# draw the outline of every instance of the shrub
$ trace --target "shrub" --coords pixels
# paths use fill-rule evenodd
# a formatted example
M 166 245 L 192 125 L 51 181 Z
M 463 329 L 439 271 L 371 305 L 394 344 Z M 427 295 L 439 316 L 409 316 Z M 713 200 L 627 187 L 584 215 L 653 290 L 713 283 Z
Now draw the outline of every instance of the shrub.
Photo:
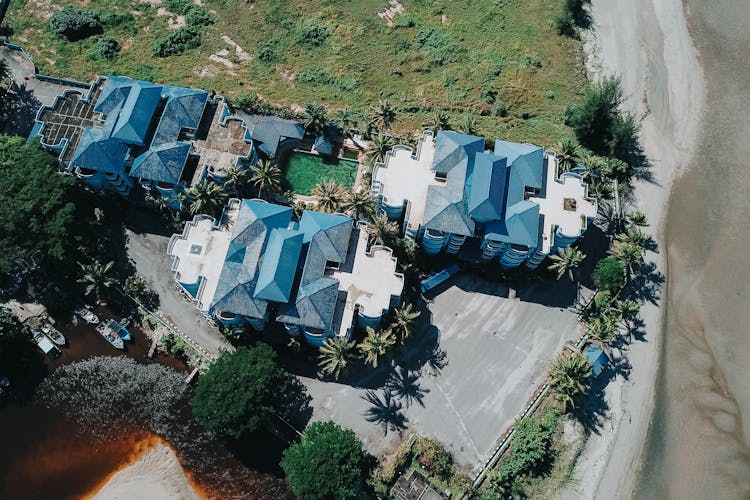
M 309 25 L 304 25 L 298 29 L 295 38 L 296 42 L 302 45 L 310 47 L 318 47 L 324 44 L 331 34 L 325 26 L 314 24 L 307 24 Z
M 192 1 L 188 0 L 164 0 L 164 7 L 169 11 L 175 14 L 182 15 L 186 15 L 195 5 Z
M 199 6 L 193 5 L 188 11 L 185 17 L 187 25 L 198 28 L 212 24 L 215 22 L 215 17 L 205 9 Z
M 356 81 L 348 77 L 338 76 L 334 76 L 327 72 L 318 68 L 310 68 L 312 69 L 303 70 L 298 73 L 296 80 L 300 83 L 312 85 L 329 85 L 343 91 L 352 91 L 356 89 Z
M 559 34 L 564 36 L 568 36 L 572 38 L 577 38 L 578 34 L 578 28 L 588 28 L 591 23 L 590 15 L 585 8 L 586 5 L 590 4 L 590 0 L 565 0 L 562 6 L 562 10 L 555 20 L 555 26 Z
M 453 461 L 451 455 L 445 449 L 442 443 L 438 440 L 419 436 L 416 440 L 414 446 L 414 452 L 417 462 L 423 466 L 432 476 L 436 476 L 442 478 L 447 478 L 452 473 L 453 467 Z
M 89 9 L 80 9 L 69 7 L 65 7 L 54 14 L 50 21 L 50 29 L 57 36 L 65 38 L 70 41 L 80 40 L 102 32 L 102 24 L 100 20 L 100 15 L 97 11 Z
M 110 36 L 102 36 L 97 39 L 92 49 L 88 55 L 89 58 L 95 60 L 110 60 L 114 59 L 120 50 L 120 45 L 117 40 Z
M 506 117 L 507 115 L 508 110 L 508 106 L 506 102 L 502 99 L 498 101 L 495 107 L 495 115 L 501 117 Z
M 415 38 L 415 46 L 429 55 L 431 59 L 430 64 L 440 66 L 452 61 L 455 57 L 457 50 L 455 45 L 444 31 L 438 28 L 427 27 L 419 30 Z
M 394 28 L 409 28 L 414 27 L 418 25 L 418 20 L 413 14 L 409 13 L 399 14 L 394 20 L 393 25 Z
M 142 63 L 138 63 L 134 68 L 132 74 L 131 74 L 133 78 L 144 81 L 155 82 L 157 78 L 156 75 L 156 69 L 152 66 Z
M 100 20 L 103 26 L 112 27 L 119 26 L 125 24 L 132 23 L 134 19 L 133 15 L 129 13 L 101 13 L 100 16 Z
M 202 42 L 202 36 L 199 30 L 189 26 L 180 28 L 169 35 L 155 42 L 150 49 L 154 57 L 168 57 L 168 56 L 182 53 L 190 49 L 198 47 Z
M 608 257 L 599 261 L 594 272 L 594 281 L 596 286 L 601 290 L 607 290 L 611 292 L 617 291 L 624 283 L 624 269 L 621 263 L 613 257 Z
M 277 49 L 277 45 L 274 41 L 264 40 L 258 43 L 256 47 L 256 56 L 259 61 L 266 63 L 271 63 L 277 60 L 278 56 Z

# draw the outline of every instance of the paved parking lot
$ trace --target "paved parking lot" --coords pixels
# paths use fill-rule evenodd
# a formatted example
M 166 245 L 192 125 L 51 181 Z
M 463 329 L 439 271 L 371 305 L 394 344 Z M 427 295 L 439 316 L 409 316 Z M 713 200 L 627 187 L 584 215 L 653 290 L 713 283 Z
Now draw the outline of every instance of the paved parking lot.
M 562 291 L 562 284 L 537 282 L 517 292 L 520 298 L 508 299 L 508 289 L 495 283 L 477 281 L 472 275 L 461 275 L 429 303 L 430 319 L 426 313 L 415 343 L 389 367 L 373 372 L 349 385 L 302 378 L 313 399 L 313 420 L 332 419 L 355 430 L 371 453 L 378 454 L 390 451 L 412 432 L 435 437 L 446 444 L 459 464 L 469 470 L 477 470 L 491 454 L 497 439 L 523 408 L 535 389 L 544 379 L 549 362 L 562 349 L 565 342 L 578 337 L 576 316 L 566 309 L 570 291 Z M 393 423 L 387 431 L 382 422 Z M 391 389 L 384 388 L 384 381 L 388 381 Z

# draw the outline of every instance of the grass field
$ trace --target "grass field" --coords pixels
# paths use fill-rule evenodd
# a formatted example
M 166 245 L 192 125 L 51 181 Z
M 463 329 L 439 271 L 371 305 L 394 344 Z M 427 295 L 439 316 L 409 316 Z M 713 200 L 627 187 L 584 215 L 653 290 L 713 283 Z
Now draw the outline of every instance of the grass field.
M 314 187 L 321 182 L 327 180 L 334 180 L 338 184 L 347 188 L 352 188 L 356 179 L 358 164 L 357 160 L 340 160 L 336 159 L 330 162 L 317 155 L 305 153 L 294 152 L 289 155 L 286 165 L 282 166 L 286 179 L 295 193 L 303 195 L 310 195 Z
M 363 111 L 384 98 L 390 99 L 400 110 L 395 132 L 416 131 L 433 109 L 446 112 L 457 126 L 463 112 L 470 110 L 477 116 L 478 132 L 488 137 L 530 142 L 548 146 L 571 134 L 561 121 L 561 113 L 582 86 L 582 75 L 576 59 L 577 42 L 558 36 L 550 23 L 560 9 L 561 0 L 402 0 L 404 12 L 395 16 L 392 28 L 378 14 L 390 6 L 386 0 L 201 0 L 204 7 L 212 12 L 217 22 L 204 28 L 203 44 L 180 55 L 158 58 L 151 55 L 151 43 L 167 35 L 178 19 L 157 0 L 122 2 L 114 0 L 12 0 L 7 20 L 16 33 L 10 38 L 30 51 L 42 73 L 88 80 L 99 74 L 121 74 L 168 83 L 200 87 L 226 94 L 254 90 L 271 103 L 295 106 L 318 100 L 332 111 L 346 106 Z M 105 34 L 117 38 L 123 49 L 114 61 L 95 61 L 87 58 L 96 37 L 70 42 L 54 37 L 48 26 L 51 12 L 64 5 L 76 5 L 109 13 L 130 14 L 133 19 L 105 29 Z M 497 116 L 502 107 L 507 108 L 507 116 Z

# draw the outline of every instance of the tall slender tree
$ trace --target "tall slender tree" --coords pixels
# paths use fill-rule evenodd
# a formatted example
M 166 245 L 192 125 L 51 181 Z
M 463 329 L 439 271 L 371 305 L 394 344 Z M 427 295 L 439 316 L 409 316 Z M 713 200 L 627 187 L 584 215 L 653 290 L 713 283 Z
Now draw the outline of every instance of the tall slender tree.
M 575 281 L 575 274 L 580 264 L 586 257 L 581 251 L 576 248 L 571 247 L 567 247 L 562 249 L 558 249 L 558 253 L 549 257 L 552 262 L 549 266 L 549 269 L 557 272 L 557 278 L 558 280 L 567 273 L 572 281 Z
M 326 339 L 320 348 L 319 365 L 324 372 L 333 376 L 337 381 L 341 374 L 347 370 L 349 363 L 353 356 L 353 352 L 355 347 L 355 341 L 350 341 L 344 337 L 335 337 Z
M 365 190 L 360 191 L 353 191 L 349 193 L 344 204 L 344 210 L 358 221 L 361 218 L 371 218 L 375 213 L 375 205 L 369 192 Z
M 462 133 L 470 135 L 477 135 L 478 131 L 477 121 L 475 115 L 470 112 L 466 112 L 462 117 L 461 122 L 457 128 Z
M 215 216 L 220 212 L 226 201 L 227 196 L 219 185 L 212 181 L 205 180 L 198 183 L 191 188 L 188 195 L 191 200 L 190 213 L 194 215 L 204 213 Z
M 397 224 L 391 221 L 384 215 L 377 215 L 372 218 L 368 224 L 368 233 L 371 244 L 390 246 L 395 242 L 399 232 Z
M 391 126 L 395 121 L 396 117 L 396 108 L 387 100 L 380 100 L 378 104 L 372 113 L 372 119 L 374 122 L 381 130 L 386 131 L 390 130 Z
M 566 352 L 555 360 L 551 367 L 549 375 L 549 382 L 552 389 L 567 411 L 574 409 L 577 402 L 581 395 L 585 393 L 589 386 L 589 380 L 592 368 L 590 363 L 584 355 L 578 352 Z
M 317 207 L 322 211 L 329 213 L 339 212 L 344 204 L 346 197 L 346 191 L 333 180 L 326 180 L 315 186 L 312 192 L 312 194 L 318 198 L 317 203 Z
M 567 139 L 557 144 L 557 155 L 558 165 L 561 172 L 567 172 L 576 167 L 578 163 L 581 159 L 579 153 L 579 148 L 572 140 Z
M 451 127 L 448 115 L 445 112 L 437 110 L 439 111 L 434 111 L 428 116 L 423 125 L 426 129 L 431 129 L 434 135 L 440 130 L 450 130 Z
M 270 160 L 265 159 L 260 161 L 250 169 L 250 182 L 258 190 L 258 197 L 264 199 L 264 195 L 267 197 L 273 195 L 280 189 L 281 183 L 281 171 L 277 165 Z
M 384 162 L 386 155 L 391 149 L 393 145 L 393 141 L 390 137 L 383 135 L 376 135 L 372 137 L 371 144 L 370 155 L 372 162 Z
M 414 327 L 415 320 L 420 316 L 421 312 L 419 311 L 414 311 L 412 304 L 406 304 L 395 310 L 394 320 L 391 328 L 397 336 L 400 342 L 404 342 L 411 334 Z
M 370 365 L 375 369 L 378 365 L 379 361 L 396 342 L 396 340 L 391 330 L 375 330 L 370 327 L 366 327 L 367 335 L 359 345 L 358 348 L 365 358 L 365 363 Z
M 111 274 L 114 263 L 111 261 L 104 264 L 99 261 L 95 261 L 88 264 L 79 263 L 82 271 L 82 276 L 77 281 L 85 286 L 84 292 L 86 296 L 93 295 L 97 303 L 100 303 L 107 292 L 116 282 Z
M 320 134 L 327 123 L 326 112 L 325 107 L 315 102 L 307 104 L 303 113 L 302 114 L 302 123 L 307 133 L 312 135 L 316 135 Z

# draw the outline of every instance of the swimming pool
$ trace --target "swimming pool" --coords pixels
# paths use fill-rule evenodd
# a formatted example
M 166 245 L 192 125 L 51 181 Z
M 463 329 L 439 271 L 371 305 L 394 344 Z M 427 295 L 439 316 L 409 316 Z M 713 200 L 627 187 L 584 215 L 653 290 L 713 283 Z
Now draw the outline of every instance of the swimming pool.
M 345 158 L 338 158 L 331 160 L 325 159 L 318 155 L 298 151 L 294 151 L 289 154 L 284 167 L 284 174 L 292 189 L 295 193 L 309 196 L 316 185 L 326 180 L 334 180 L 339 184 L 349 189 L 353 186 L 357 176 L 358 161 Z

